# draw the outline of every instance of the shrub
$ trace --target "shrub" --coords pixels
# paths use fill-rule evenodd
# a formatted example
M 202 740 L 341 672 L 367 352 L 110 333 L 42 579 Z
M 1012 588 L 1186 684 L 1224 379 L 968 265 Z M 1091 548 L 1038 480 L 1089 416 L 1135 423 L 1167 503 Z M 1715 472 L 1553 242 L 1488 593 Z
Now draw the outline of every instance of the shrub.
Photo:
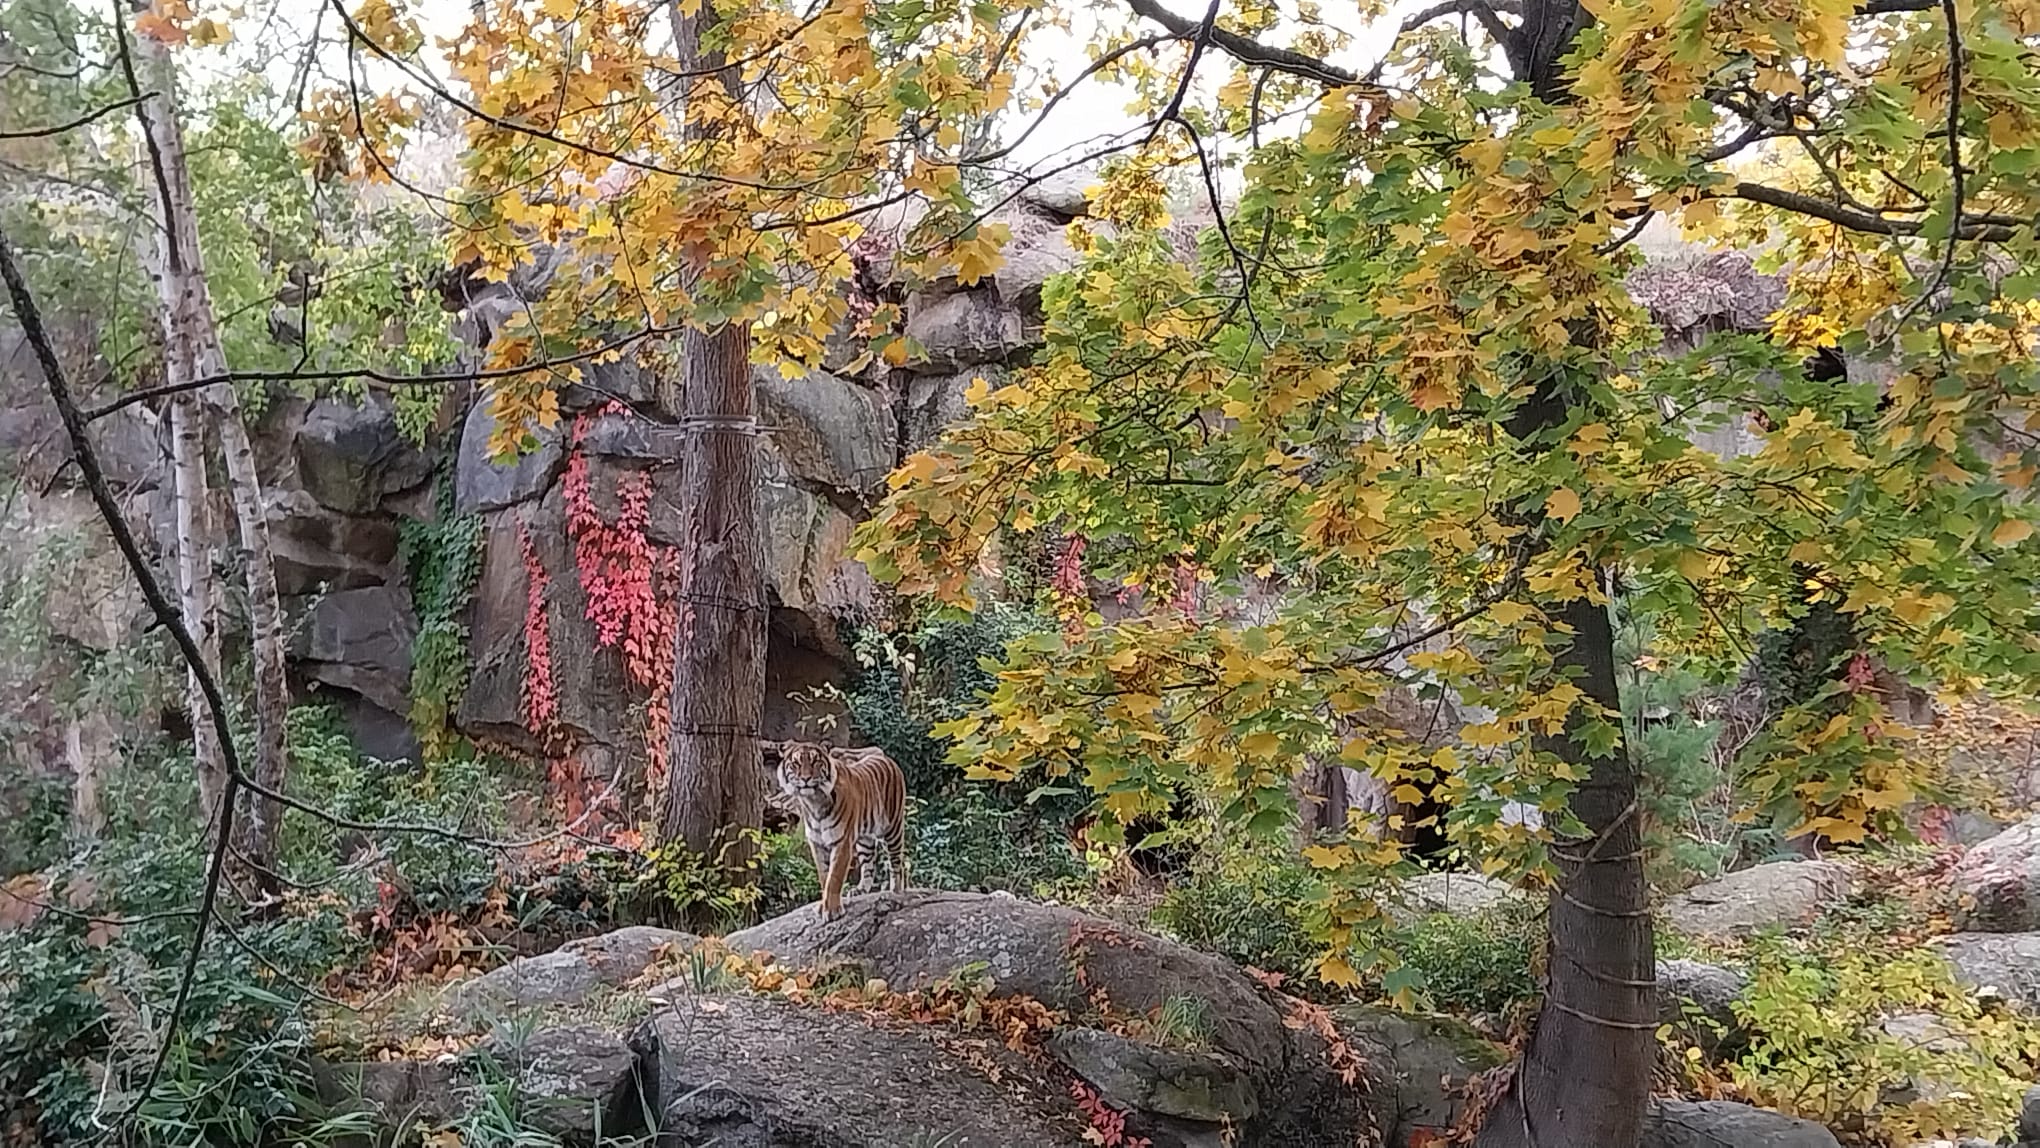
M 856 733 L 868 743 L 884 749 L 902 767 L 912 793 L 930 799 L 956 793 L 962 784 L 961 772 L 945 761 L 949 743 L 933 733 L 934 725 L 970 714 L 995 684 L 995 669 L 1013 640 L 1054 628 L 1052 622 L 1020 606 L 992 601 L 964 620 L 932 619 L 905 633 L 890 633 L 869 627 L 857 633 L 852 643 L 858 666 L 842 694 Z
M 1005 807 L 975 787 L 949 799 L 915 803 L 909 814 L 909 862 L 916 886 L 973 891 L 1006 891 L 1029 896 L 1051 895 L 1083 882 L 1089 869 L 1063 833 L 1030 812 Z
M 195 906 L 208 851 L 190 811 L 196 801 L 193 764 L 186 757 L 164 755 L 132 762 L 109 779 L 109 826 L 102 838 L 51 875 L 43 912 L 0 943 L 0 1095 L 14 1099 L 15 1134 L 33 1142 L 62 1144 L 104 1140 L 107 1126 L 134 1103 L 180 981 L 194 921 L 184 911 Z M 302 897 L 267 919 L 242 919 L 215 926 L 194 974 L 192 995 L 159 1085 L 135 1116 L 130 1143 L 255 1145 L 303 1139 L 310 1120 L 302 1095 L 309 1040 L 300 985 L 315 982 L 360 952 L 343 904 L 330 897 Z
M 1323 947 L 1311 937 L 1312 907 L 1320 898 L 1316 879 L 1301 861 L 1275 845 L 1256 844 L 1250 847 L 1214 846 L 1200 852 L 1186 876 L 1168 891 L 1150 915 L 1153 926 L 1194 947 L 1230 958 L 1237 962 L 1284 974 L 1300 988 L 1316 982 L 1313 973 Z
M 1413 978 L 1418 999 L 1429 1008 L 1472 1013 L 1505 1014 L 1540 995 L 1535 973 L 1543 925 L 1538 909 L 1532 904 L 1506 903 L 1472 915 L 1435 914 L 1390 931 L 1384 946 L 1397 954 Z
M 1907 1144 L 1932 1138 L 1995 1137 L 2013 1123 L 2040 1056 L 2040 1020 L 1978 999 L 1956 984 L 1944 959 L 1932 950 L 1899 950 L 1859 937 L 1849 944 L 1816 946 L 1774 938 L 1758 941 L 1752 952 L 1750 983 L 1736 1010 L 1751 1035 L 1747 1050 L 1726 1068 L 1730 1083 L 1748 1099 L 1881 1142 Z

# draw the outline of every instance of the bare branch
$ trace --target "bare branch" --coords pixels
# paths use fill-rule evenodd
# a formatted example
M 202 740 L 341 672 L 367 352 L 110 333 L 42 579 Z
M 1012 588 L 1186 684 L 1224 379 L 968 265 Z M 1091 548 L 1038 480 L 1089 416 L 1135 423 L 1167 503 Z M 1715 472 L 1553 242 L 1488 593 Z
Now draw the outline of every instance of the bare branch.
M 1359 75 L 1347 69 L 1293 50 L 1265 45 L 1248 37 L 1219 28 L 1214 23 L 1210 33 L 1210 42 L 1244 64 L 1270 68 L 1335 87 L 1356 85 L 1364 82 Z M 1155 0 L 1127 0 L 1128 7 L 1136 14 L 1160 24 L 1180 38 L 1190 38 L 1199 34 L 1200 22 L 1168 11 Z
M 88 125 L 111 113 L 140 103 L 154 96 L 155 92 L 145 92 L 117 101 L 65 122 L 31 129 L 0 130 L 0 139 L 20 139 L 39 138 L 57 135 Z

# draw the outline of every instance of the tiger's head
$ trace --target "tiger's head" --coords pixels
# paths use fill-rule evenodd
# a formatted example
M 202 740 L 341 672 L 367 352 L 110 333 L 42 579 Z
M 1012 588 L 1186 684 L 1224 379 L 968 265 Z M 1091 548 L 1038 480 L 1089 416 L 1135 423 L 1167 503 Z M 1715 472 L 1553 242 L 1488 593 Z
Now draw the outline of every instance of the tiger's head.
M 814 743 L 786 742 L 781 745 L 778 774 L 781 791 L 790 797 L 801 799 L 826 798 L 833 793 L 836 777 L 835 766 L 827 746 Z

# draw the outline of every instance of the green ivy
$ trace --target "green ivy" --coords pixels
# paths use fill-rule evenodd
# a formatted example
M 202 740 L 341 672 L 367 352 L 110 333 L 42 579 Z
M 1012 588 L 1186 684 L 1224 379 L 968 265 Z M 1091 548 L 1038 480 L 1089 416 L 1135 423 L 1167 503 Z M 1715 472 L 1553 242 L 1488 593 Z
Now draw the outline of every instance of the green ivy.
M 480 575 L 482 558 L 482 521 L 478 515 L 456 513 L 452 482 L 442 472 L 436 491 L 436 515 L 430 519 L 405 519 L 400 526 L 400 558 L 408 571 L 419 628 L 413 647 L 410 720 L 428 759 L 445 757 L 458 741 L 449 724 L 470 679 L 469 630 L 464 620 Z

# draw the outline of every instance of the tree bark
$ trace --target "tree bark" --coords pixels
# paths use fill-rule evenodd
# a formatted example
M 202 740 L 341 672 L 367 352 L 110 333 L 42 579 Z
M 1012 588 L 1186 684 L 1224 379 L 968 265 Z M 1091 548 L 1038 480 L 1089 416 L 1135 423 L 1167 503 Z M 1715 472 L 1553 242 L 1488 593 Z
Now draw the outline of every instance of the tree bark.
M 137 69 L 156 94 L 137 104 L 137 114 L 147 134 L 154 197 L 158 210 L 155 279 L 165 339 L 167 383 L 190 382 L 225 373 L 227 365 L 214 317 L 197 236 L 197 219 L 186 150 L 178 116 L 175 71 L 165 44 L 139 31 L 132 38 Z M 283 620 L 271 554 L 264 502 L 253 451 L 232 385 L 220 382 L 199 392 L 218 429 L 241 543 L 241 563 L 246 581 L 255 700 L 256 747 L 252 777 L 263 788 L 281 790 L 287 775 L 285 736 L 289 702 Z M 258 874 L 273 867 L 279 819 L 268 800 L 251 791 L 244 794 L 246 805 L 234 846 Z M 177 458 L 180 482 L 187 468 L 203 483 L 203 445 L 196 399 L 187 393 L 177 398 L 172 413 L 190 425 L 191 436 L 173 433 L 173 440 L 193 448 Z
M 735 867 L 747 859 L 736 834 L 763 822 L 759 733 L 763 712 L 767 620 L 759 526 L 757 445 L 747 326 L 731 324 L 714 331 L 688 330 L 684 345 L 686 410 L 683 455 L 683 503 L 686 519 L 680 558 L 669 781 L 662 827 L 665 840 L 681 840 L 692 850 L 715 857 L 734 847 L 723 859 Z
M 217 677 L 219 658 L 213 615 L 214 588 L 207 517 L 210 495 L 205 466 L 203 427 L 195 398 L 187 394 L 172 399 L 170 412 L 172 503 L 179 610 L 209 671 Z M 219 739 L 204 718 L 206 706 L 197 669 L 187 667 L 187 707 L 191 715 L 200 815 L 209 826 L 218 813 L 219 799 L 225 788 L 226 772 Z M 177 379 L 175 346 L 179 336 L 170 330 L 170 318 L 166 312 L 166 375 Z
M 1589 833 L 1586 838 L 1556 842 L 1561 881 L 1550 898 L 1548 971 L 1544 1001 L 1511 1086 L 1489 1114 L 1476 1141 L 1477 1148 L 1555 1148 L 1562 1145 L 1636 1148 L 1648 1101 L 1655 1054 L 1654 940 L 1642 860 L 1636 769 L 1624 746 L 1595 761 L 1569 804 Z M 1560 668 L 1580 671 L 1575 681 L 1591 700 L 1615 711 L 1618 705 L 1612 626 L 1606 606 L 1580 599 L 1553 610 L 1555 621 L 1574 630 L 1572 646 L 1558 659 Z M 1574 763 L 1591 760 L 1575 736 L 1540 738 L 1538 747 Z

